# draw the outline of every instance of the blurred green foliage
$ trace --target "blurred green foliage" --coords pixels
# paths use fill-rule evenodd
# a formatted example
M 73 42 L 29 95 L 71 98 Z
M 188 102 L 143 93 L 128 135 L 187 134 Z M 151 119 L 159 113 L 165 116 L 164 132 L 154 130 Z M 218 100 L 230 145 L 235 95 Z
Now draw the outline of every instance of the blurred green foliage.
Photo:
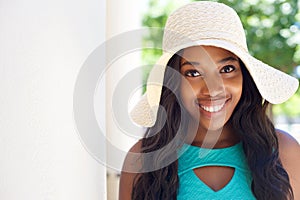
M 281 115 L 285 115 L 289 118 L 288 119 L 296 117 L 299 117 L 300 113 L 300 90 L 298 90 L 298 92 L 288 101 L 278 105 L 273 105 L 273 113 L 275 116 Z
M 293 74 L 295 68 L 300 62 L 300 44 L 299 40 L 300 32 L 299 27 L 300 15 L 298 11 L 298 0 L 215 0 L 229 6 L 236 10 L 242 21 L 246 34 L 248 47 L 251 54 L 255 57 L 270 65 L 275 67 L 289 74 Z M 173 0 L 166 0 L 162 1 L 156 0 L 149 0 L 149 8 L 143 19 L 143 26 L 150 27 L 164 27 L 168 15 L 174 10 L 183 4 Z M 145 65 L 149 65 L 145 69 L 143 80 L 145 82 L 151 67 L 155 62 L 161 54 L 161 48 L 163 29 L 150 29 L 149 35 L 143 41 L 144 45 L 152 48 L 145 49 L 142 54 L 142 58 Z M 292 116 L 299 115 L 300 111 L 300 90 L 296 96 L 286 103 L 278 106 L 274 106 L 274 114 Z M 295 109 L 297 106 L 299 109 Z

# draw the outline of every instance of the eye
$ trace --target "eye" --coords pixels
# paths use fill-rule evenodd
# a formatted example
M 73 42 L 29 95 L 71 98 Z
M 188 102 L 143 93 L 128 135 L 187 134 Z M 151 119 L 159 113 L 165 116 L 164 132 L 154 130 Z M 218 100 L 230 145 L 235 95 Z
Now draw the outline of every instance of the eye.
M 223 67 L 220 71 L 220 73 L 229 73 L 235 70 L 236 69 L 235 66 L 231 65 L 227 65 Z
M 184 72 L 184 75 L 190 77 L 194 77 L 203 76 L 196 70 L 188 70 Z

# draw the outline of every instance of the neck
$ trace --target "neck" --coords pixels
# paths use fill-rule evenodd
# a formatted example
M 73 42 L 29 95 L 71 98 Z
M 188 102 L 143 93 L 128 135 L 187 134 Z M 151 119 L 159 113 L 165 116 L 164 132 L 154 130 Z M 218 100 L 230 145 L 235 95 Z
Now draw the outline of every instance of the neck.
M 222 148 L 226 147 L 231 146 L 239 142 L 240 140 L 239 136 L 232 126 L 232 124 L 228 122 L 221 129 L 215 130 L 210 130 L 204 129 L 199 126 L 197 128 L 193 128 L 193 126 L 188 127 L 193 130 L 189 130 L 189 133 L 193 133 L 192 131 L 196 132 L 196 134 L 194 134 L 194 137 L 189 139 L 189 140 L 194 146 L 198 146 L 206 148 Z

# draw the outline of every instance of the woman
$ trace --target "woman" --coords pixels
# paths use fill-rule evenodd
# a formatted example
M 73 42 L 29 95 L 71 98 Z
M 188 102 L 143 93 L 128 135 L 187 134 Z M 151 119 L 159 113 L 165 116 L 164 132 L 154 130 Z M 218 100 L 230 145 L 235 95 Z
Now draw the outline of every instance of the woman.
M 240 20 L 235 11 L 225 5 L 213 2 L 195 2 L 181 7 L 170 16 L 166 24 L 163 41 L 164 53 L 152 70 L 147 83 L 147 91 L 143 98 L 132 112 L 132 118 L 137 124 L 148 127 L 145 137 L 132 147 L 126 159 L 120 181 L 120 199 L 254 199 L 300 199 L 300 170 L 296 170 L 300 165 L 300 148 L 296 140 L 284 132 L 276 130 L 266 114 L 268 103 L 282 103 L 292 96 L 299 86 L 297 80 L 257 60 L 248 53 L 244 31 Z

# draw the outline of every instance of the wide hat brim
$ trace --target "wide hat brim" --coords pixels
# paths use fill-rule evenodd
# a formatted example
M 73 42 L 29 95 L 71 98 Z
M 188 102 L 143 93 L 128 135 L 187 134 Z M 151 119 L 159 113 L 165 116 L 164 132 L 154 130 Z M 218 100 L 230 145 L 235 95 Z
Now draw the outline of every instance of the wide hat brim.
M 238 56 L 245 65 L 253 79 L 260 93 L 264 99 L 273 104 L 279 104 L 284 102 L 290 98 L 297 90 L 299 83 L 298 79 L 295 78 L 266 64 L 255 58 L 242 48 L 235 44 L 224 40 L 214 39 L 206 39 L 185 44 L 177 47 L 168 52 L 164 52 L 163 54 L 153 67 L 149 75 L 146 92 L 135 106 L 130 113 L 131 119 L 137 124 L 144 127 L 152 127 L 155 123 L 160 100 L 165 70 L 168 62 L 173 55 L 180 50 L 188 47 L 200 45 L 220 47 L 229 51 Z

